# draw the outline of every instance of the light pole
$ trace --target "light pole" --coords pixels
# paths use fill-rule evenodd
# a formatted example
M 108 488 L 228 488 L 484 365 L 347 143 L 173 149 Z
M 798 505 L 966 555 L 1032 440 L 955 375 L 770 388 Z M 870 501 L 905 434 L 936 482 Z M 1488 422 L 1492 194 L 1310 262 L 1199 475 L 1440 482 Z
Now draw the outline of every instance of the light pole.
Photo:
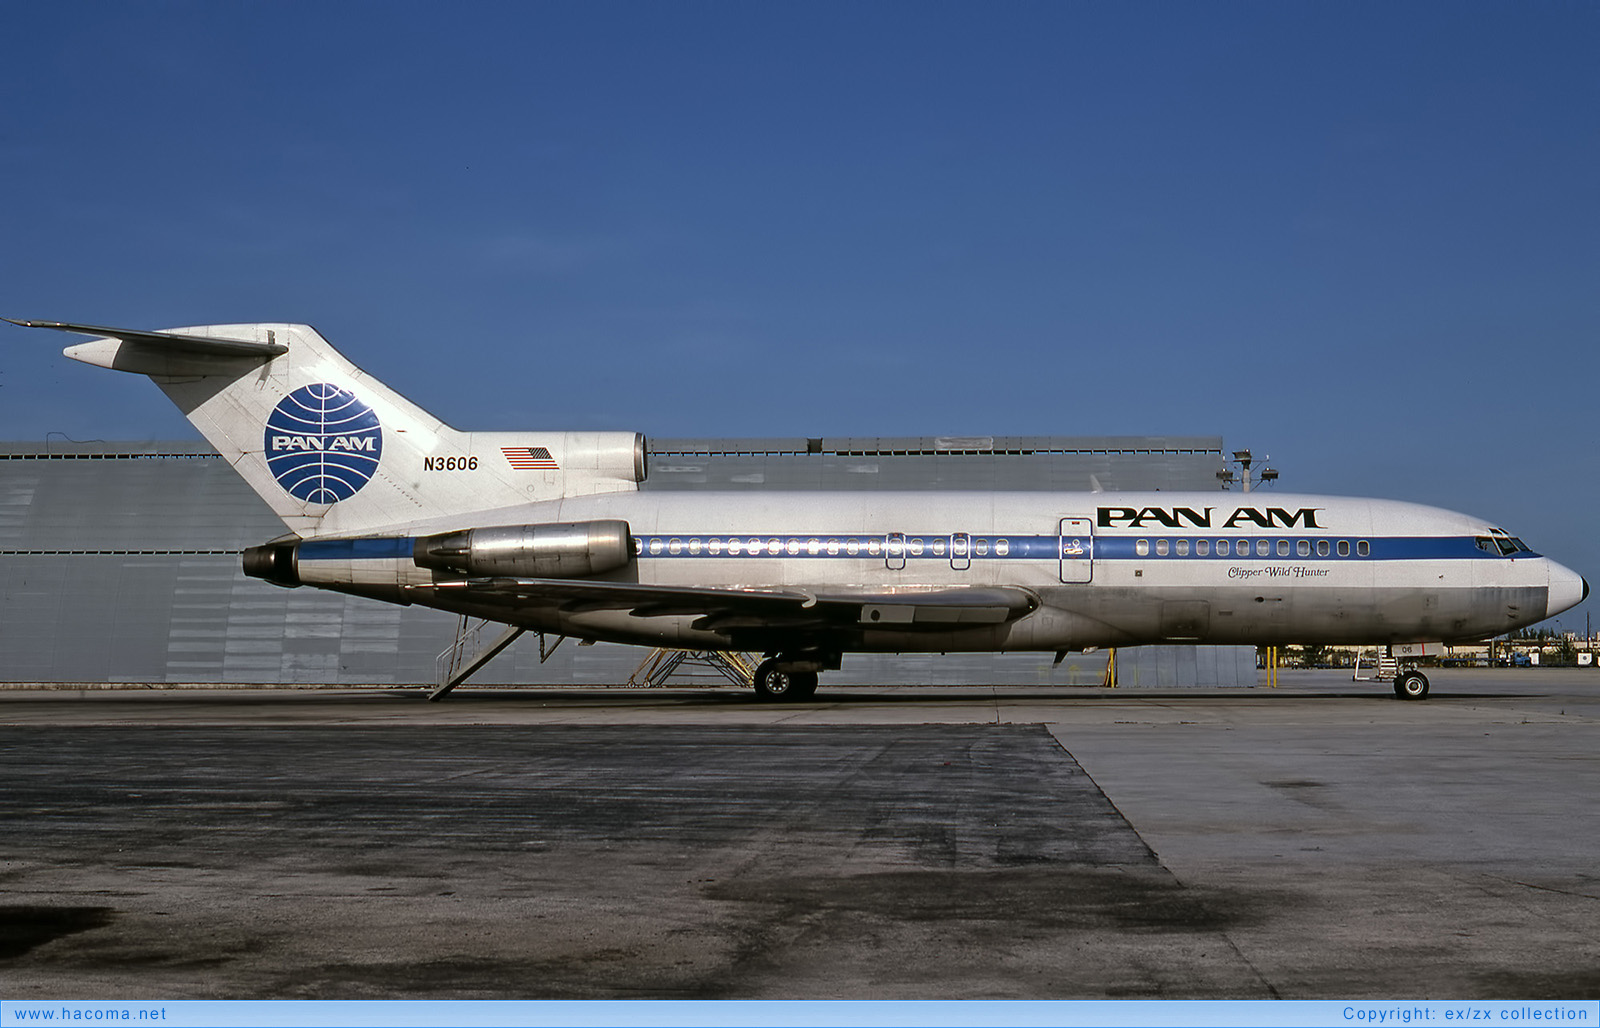
M 1239 481 L 1243 492 L 1249 493 L 1255 484 L 1276 482 L 1280 472 L 1270 467 L 1263 466 L 1258 475 L 1251 474 L 1255 459 L 1249 449 L 1234 451 L 1230 462 L 1240 466 L 1237 476 L 1232 469 L 1225 467 L 1217 472 L 1217 477 L 1221 482 L 1224 489 L 1230 488 L 1235 481 Z M 1270 457 L 1260 458 L 1263 465 Z

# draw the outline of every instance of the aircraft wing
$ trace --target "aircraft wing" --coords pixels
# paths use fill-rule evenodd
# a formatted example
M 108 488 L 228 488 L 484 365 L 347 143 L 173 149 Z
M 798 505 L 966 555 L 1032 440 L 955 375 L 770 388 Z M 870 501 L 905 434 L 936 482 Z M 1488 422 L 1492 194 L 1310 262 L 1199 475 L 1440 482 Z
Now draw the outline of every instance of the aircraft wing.
M 466 602 L 502 605 L 510 608 L 557 609 L 570 613 L 609 610 L 626 611 L 634 616 L 697 615 L 696 629 L 820 629 L 859 626 L 938 630 L 1007 622 L 1024 616 L 1039 607 L 1040 599 L 1028 590 L 1012 587 L 960 587 L 871 591 L 685 587 L 574 580 L 495 577 L 467 579 L 419 587 Z

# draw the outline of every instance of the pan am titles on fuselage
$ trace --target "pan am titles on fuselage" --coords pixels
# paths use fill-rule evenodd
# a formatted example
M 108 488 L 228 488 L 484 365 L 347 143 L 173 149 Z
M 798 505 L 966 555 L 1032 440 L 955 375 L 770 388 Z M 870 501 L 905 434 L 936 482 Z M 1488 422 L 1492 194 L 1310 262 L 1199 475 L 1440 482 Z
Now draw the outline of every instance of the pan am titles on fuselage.
M 317 587 L 402 604 L 420 604 L 518 627 L 586 639 L 655 646 L 766 652 L 754 685 L 763 699 L 803 699 L 847 652 L 1066 651 L 1178 641 L 1217 644 L 1337 643 L 1378 645 L 1480 639 L 1526 627 L 1583 601 L 1589 590 L 1583 578 L 1482 519 L 1436 508 L 1385 500 L 1278 494 L 1265 501 L 1216 493 L 751 493 L 639 492 L 646 471 L 642 436 L 617 432 L 474 433 L 454 430 L 355 367 L 309 326 L 281 323 L 190 327 L 151 332 L 49 322 L 14 322 L 96 337 L 65 349 L 74 360 L 150 376 L 287 525 L 291 534 L 244 551 L 246 573 L 280 585 Z M 1427 678 L 1408 668 L 1393 683 L 1403 697 L 1426 696 Z

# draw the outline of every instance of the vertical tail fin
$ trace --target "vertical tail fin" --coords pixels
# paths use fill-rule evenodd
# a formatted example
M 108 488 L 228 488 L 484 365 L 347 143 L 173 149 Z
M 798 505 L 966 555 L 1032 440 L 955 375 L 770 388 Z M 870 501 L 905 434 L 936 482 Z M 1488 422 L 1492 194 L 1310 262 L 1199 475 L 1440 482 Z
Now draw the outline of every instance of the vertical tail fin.
M 350 363 L 309 325 L 271 323 L 189 327 L 153 332 L 47 322 L 12 322 L 102 337 L 66 348 L 67 357 L 98 366 L 148 375 L 287 525 L 303 536 L 372 532 L 425 519 L 437 519 L 565 496 L 635 489 L 644 476 L 644 441 L 634 433 L 467 433 L 454 430 Z

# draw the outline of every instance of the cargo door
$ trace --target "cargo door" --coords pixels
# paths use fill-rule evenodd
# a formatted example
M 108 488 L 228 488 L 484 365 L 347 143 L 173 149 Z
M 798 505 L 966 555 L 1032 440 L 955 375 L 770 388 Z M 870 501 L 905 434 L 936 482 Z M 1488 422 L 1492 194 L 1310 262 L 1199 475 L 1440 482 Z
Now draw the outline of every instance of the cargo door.
M 1161 618 L 1160 629 L 1162 637 L 1171 641 L 1202 641 L 1209 635 L 1209 603 L 1205 601 L 1164 601 L 1161 605 Z

